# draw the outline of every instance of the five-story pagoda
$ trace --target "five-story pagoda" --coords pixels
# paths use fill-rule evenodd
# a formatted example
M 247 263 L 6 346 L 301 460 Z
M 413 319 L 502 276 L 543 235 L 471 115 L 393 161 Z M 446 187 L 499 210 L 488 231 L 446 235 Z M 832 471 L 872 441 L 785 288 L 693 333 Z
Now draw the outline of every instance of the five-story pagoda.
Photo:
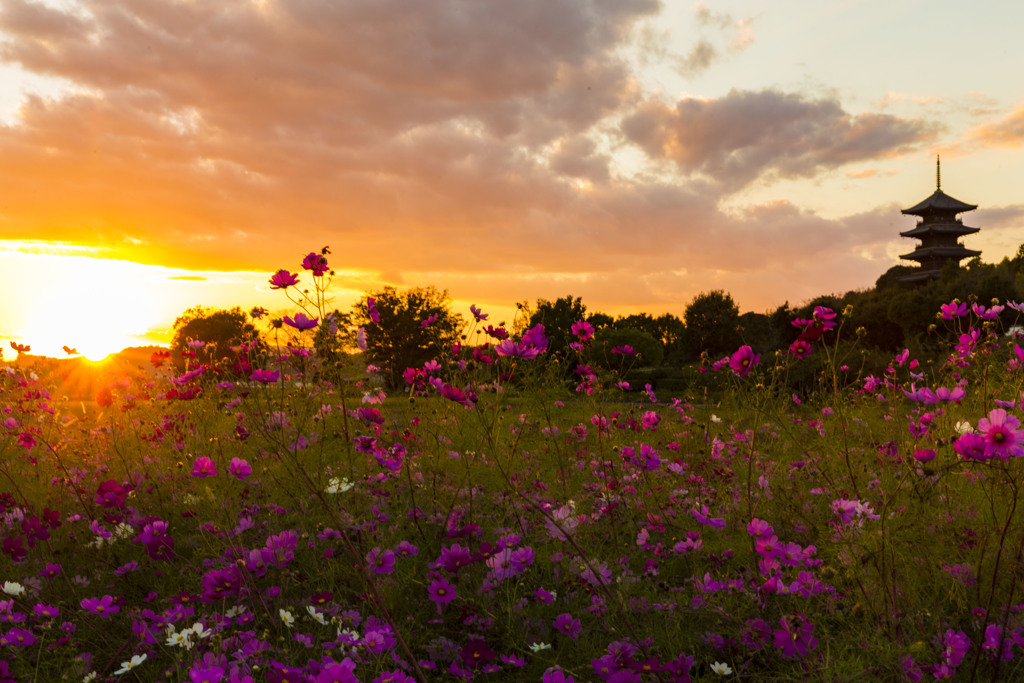
M 962 259 L 980 255 L 980 251 L 967 249 L 958 239 L 962 236 L 979 232 L 979 228 L 964 226 L 958 214 L 976 209 L 978 205 L 969 205 L 941 192 L 941 175 L 940 162 L 937 157 L 936 191 L 926 199 L 911 208 L 902 210 L 901 214 L 918 216 L 921 220 L 913 230 L 901 232 L 900 236 L 920 239 L 921 243 L 913 252 L 901 255 L 901 259 L 919 262 L 920 269 L 899 279 L 904 282 L 919 282 L 939 278 L 945 264 L 951 261 L 958 265 Z

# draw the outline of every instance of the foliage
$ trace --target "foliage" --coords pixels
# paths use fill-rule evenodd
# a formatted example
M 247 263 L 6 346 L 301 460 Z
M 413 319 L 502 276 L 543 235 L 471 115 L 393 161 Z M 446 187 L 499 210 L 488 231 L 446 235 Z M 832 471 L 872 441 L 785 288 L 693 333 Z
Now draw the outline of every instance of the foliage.
M 574 323 L 587 319 L 586 308 L 580 297 L 574 298 L 570 295 L 551 301 L 544 299 L 538 299 L 526 324 L 526 328 L 531 328 L 538 324 L 542 324 L 549 342 L 549 350 L 554 357 L 564 355 L 569 344 L 574 339 L 570 329 Z
M 696 296 L 686 308 L 684 318 L 687 336 L 687 345 L 692 357 L 704 352 L 713 357 L 718 357 L 735 349 L 740 343 L 741 339 L 736 329 L 739 322 L 739 309 L 730 295 L 721 290 L 714 290 Z
M 226 310 L 197 306 L 187 310 L 177 317 L 173 325 L 174 333 L 171 345 L 172 356 L 183 366 L 185 357 L 190 355 L 190 351 L 206 360 L 216 362 L 234 357 L 235 353 L 231 350 L 231 346 L 254 341 L 259 337 L 257 331 L 246 315 L 238 306 Z M 199 352 L 189 346 L 189 342 L 200 342 L 204 344 Z
M 728 667 L 742 680 L 1020 679 L 1024 674 L 1024 633 L 1021 506 L 1024 502 L 1024 349 L 1003 332 L 1022 317 L 1019 305 L 988 311 L 944 300 L 929 339 L 943 340 L 935 358 L 866 348 L 854 322 L 865 293 L 851 293 L 766 315 L 770 329 L 804 345 L 765 353 L 744 345 L 680 372 L 690 391 L 644 389 L 638 399 L 622 393 L 623 368 L 578 368 L 571 388 L 542 366 L 547 341 L 536 327 L 476 348 L 444 346 L 413 369 L 414 397 L 368 393 L 359 405 L 346 404 L 346 385 L 363 381 L 307 372 L 324 364 L 322 344 L 275 344 L 269 355 L 253 350 L 251 377 L 231 382 L 200 369 L 130 368 L 104 386 L 105 402 L 87 407 L 56 399 L 57 379 L 18 359 L 0 374 L 0 552 L 4 556 L 0 680 L 276 681 L 493 680 L 592 681 L 713 680 Z M 297 300 L 310 317 L 289 316 L 299 341 L 311 339 L 330 312 L 321 291 L 327 263 L 313 259 L 315 294 Z M 617 329 L 577 327 L 566 353 L 585 356 Z M 965 274 L 981 282 L 1004 282 L 1002 271 L 976 265 Z M 387 317 L 378 297 L 379 326 L 401 325 L 415 313 Z M 637 378 L 665 376 L 664 367 L 632 369 Z M 289 294 L 295 276 L 271 279 Z
M 404 291 L 388 286 L 369 295 L 355 304 L 352 310 L 352 326 L 364 328 L 366 337 L 366 354 L 370 363 L 380 368 L 380 375 L 389 389 L 403 386 L 402 375 L 406 368 L 422 366 L 426 362 L 441 355 L 453 344 L 457 343 L 464 323 L 462 316 L 451 311 L 449 293 L 432 287 L 416 287 Z M 378 322 L 372 318 L 368 303 L 369 299 L 375 299 L 375 308 L 379 315 Z
M 660 365 L 664 357 L 664 348 L 661 342 L 645 331 L 634 329 L 616 327 L 614 328 L 602 328 L 596 331 L 593 344 L 587 357 L 588 362 L 592 362 L 604 368 L 613 369 L 620 369 L 624 367 L 647 367 Z M 636 352 L 622 352 L 627 347 Z

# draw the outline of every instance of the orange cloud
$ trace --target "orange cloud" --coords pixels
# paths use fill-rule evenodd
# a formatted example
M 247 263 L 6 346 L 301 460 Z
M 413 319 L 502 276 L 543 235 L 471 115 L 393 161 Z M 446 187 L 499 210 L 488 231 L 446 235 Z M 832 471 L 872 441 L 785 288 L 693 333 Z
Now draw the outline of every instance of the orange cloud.
M 1018 148 L 1024 145 L 1024 104 L 1021 104 L 1000 120 L 983 124 L 968 132 L 967 137 L 970 141 L 983 146 L 994 147 Z
M 330 244 L 335 268 L 361 273 L 348 287 L 394 282 L 447 286 L 455 297 L 488 303 L 573 293 L 602 298 L 593 304 L 679 311 L 694 293 L 736 282 L 738 300 L 760 308 L 779 298 L 869 283 L 888 265 L 848 254 L 893 240 L 897 230 L 878 213 L 854 232 L 859 217 L 829 221 L 785 202 L 727 215 L 718 203 L 759 178 L 800 177 L 906 152 L 931 139 L 935 124 L 879 114 L 849 115 L 837 101 L 766 89 L 668 105 L 646 98 L 622 50 L 639 21 L 656 15 L 657 0 L 524 0 L 513 2 L 378 0 L 369 3 L 244 1 L 169 3 L 162 0 L 84 0 L 75 11 L 23 0 L 6 0 L 0 7 L 0 60 L 74 85 L 62 98 L 25 98 L 15 124 L 0 128 L 0 231 L 11 239 L 70 242 L 134 260 L 196 270 L 274 270 L 294 267 L 304 253 Z M 641 155 L 640 170 L 626 173 L 616 157 L 625 147 Z M 749 24 L 709 14 L 723 29 L 747 31 Z

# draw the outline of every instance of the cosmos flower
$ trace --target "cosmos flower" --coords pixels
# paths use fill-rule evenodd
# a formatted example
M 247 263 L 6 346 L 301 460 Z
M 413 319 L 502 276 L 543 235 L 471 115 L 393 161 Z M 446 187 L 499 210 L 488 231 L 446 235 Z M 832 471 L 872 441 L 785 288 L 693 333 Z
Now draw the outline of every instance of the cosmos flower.
M 738 377 L 743 377 L 747 375 L 753 367 L 757 365 L 760 359 L 760 354 L 755 354 L 749 345 L 743 345 L 729 357 L 729 366 L 733 373 Z
M 293 318 L 286 316 L 283 319 L 284 323 L 298 330 L 303 331 L 311 329 L 317 326 L 319 322 L 319 318 L 309 318 L 304 313 L 300 312 Z
M 985 443 L 985 451 L 988 457 L 995 457 L 1001 460 L 1006 460 L 1010 457 L 1020 457 L 1024 455 L 1024 430 L 1020 430 L 1020 421 L 1015 417 L 1008 414 L 1001 408 L 993 409 L 987 418 L 983 418 L 979 421 L 978 428 Z
M 298 275 L 292 274 L 288 271 L 283 269 L 278 271 L 271 277 L 269 281 L 271 289 L 284 289 L 296 285 L 299 281 Z

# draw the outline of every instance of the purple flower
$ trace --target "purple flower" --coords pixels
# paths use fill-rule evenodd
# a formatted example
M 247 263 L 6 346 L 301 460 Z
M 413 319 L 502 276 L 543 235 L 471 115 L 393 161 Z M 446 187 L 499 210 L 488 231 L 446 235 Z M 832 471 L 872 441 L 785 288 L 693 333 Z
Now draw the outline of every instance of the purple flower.
M 943 304 L 940 308 L 942 319 L 949 320 L 967 315 L 968 311 L 967 304 L 954 300 L 948 304 Z
M 329 269 L 325 255 L 311 252 L 302 260 L 302 268 L 312 271 L 312 274 L 317 277 L 324 275 Z
M 481 309 L 478 308 L 474 305 L 470 305 L 470 311 L 476 321 L 484 321 L 488 319 L 489 315 L 482 313 Z
M 575 680 L 573 676 L 565 674 L 560 668 L 553 667 L 546 669 L 542 676 L 542 683 L 575 683 Z
M 990 456 L 984 436 L 971 432 L 961 435 L 954 443 L 954 449 L 963 459 L 967 460 L 986 461 Z
M 270 279 L 270 283 L 271 289 L 285 289 L 290 286 L 296 285 L 299 281 L 298 276 L 290 273 L 286 270 L 278 270 Z
M 593 327 L 589 322 L 583 321 L 577 321 L 571 325 L 572 334 L 579 338 L 579 342 L 585 342 L 589 340 L 593 337 L 595 331 Z
M 249 376 L 249 380 L 261 383 L 276 383 L 280 377 L 280 371 L 274 370 L 267 370 L 257 369 Z
M 220 683 L 223 679 L 226 671 L 220 666 L 202 667 L 198 664 L 189 670 L 189 676 L 192 683 Z
M 755 354 L 750 346 L 744 345 L 731 355 L 729 359 L 729 366 L 735 376 L 740 377 L 747 376 L 753 367 L 757 365 L 760 359 L 760 354 Z
M 240 480 L 246 479 L 248 477 L 252 474 L 252 468 L 245 459 L 234 457 L 229 464 L 228 469 L 231 474 Z
M 193 468 L 191 475 L 198 478 L 205 478 L 210 476 L 214 476 L 217 474 L 217 470 L 215 462 L 211 458 L 204 456 L 198 458 L 194 461 Z
M 553 623 L 553 628 L 569 636 L 572 640 L 576 640 L 581 631 L 581 622 L 568 613 L 564 613 L 556 617 Z
M 390 574 L 394 571 L 395 555 L 392 550 L 381 551 L 380 548 L 375 548 L 365 557 L 368 564 L 368 570 L 375 574 Z
M 81 600 L 80 604 L 83 609 L 94 614 L 107 618 L 120 611 L 120 607 L 115 604 L 115 600 L 111 595 L 107 595 L 100 598 L 89 598 Z
M 293 318 L 286 316 L 283 319 L 284 323 L 298 330 L 303 331 L 311 329 L 317 326 L 320 318 L 309 318 L 304 313 L 300 312 Z
M 333 663 L 325 667 L 319 674 L 315 680 L 315 683 L 359 683 L 358 679 L 353 673 L 357 665 L 350 658 L 346 657 L 341 663 Z M 306 681 L 305 676 L 300 679 L 295 679 Z
M 449 603 L 457 597 L 456 587 L 445 579 L 441 578 L 433 580 L 428 587 L 428 598 L 438 606 L 439 613 L 442 606 Z
M 808 651 L 815 648 L 817 644 L 817 638 L 813 636 L 814 626 L 800 613 L 780 617 L 781 628 L 773 631 L 775 648 L 780 649 L 783 658 L 792 659 L 806 655 Z
M 380 315 L 375 305 L 376 303 L 376 298 L 368 297 L 367 300 L 367 306 L 368 314 L 371 320 L 375 323 L 380 323 Z
M 985 449 L 988 457 L 995 457 L 1001 460 L 1008 460 L 1010 456 L 1017 457 L 1024 456 L 1024 430 L 1019 430 L 1020 422 L 1016 417 L 1007 414 L 1005 410 L 998 408 L 991 411 L 988 418 L 983 418 L 979 421 L 978 428 L 985 442 Z

